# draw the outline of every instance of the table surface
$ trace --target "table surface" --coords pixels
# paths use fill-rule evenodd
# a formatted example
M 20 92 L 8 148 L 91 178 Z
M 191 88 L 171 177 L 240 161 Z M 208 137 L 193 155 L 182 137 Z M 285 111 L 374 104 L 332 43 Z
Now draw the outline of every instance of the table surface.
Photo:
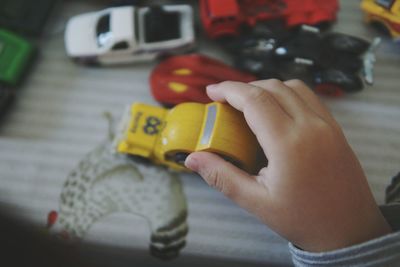
M 48 31 L 40 42 L 40 55 L 23 87 L 19 88 L 15 104 L 1 123 L 0 130 L 0 202 L 12 205 L 14 213 L 38 225 L 44 225 L 48 211 L 57 207 L 62 186 L 68 174 L 87 153 L 107 138 L 108 124 L 102 113 L 109 112 L 115 118 L 119 118 L 125 105 L 135 101 L 139 101 L 156 104 L 149 93 L 148 76 L 156 62 L 107 68 L 89 68 L 72 63 L 66 56 L 63 43 L 63 32 L 66 20 L 72 15 L 99 9 L 95 1 L 90 2 L 66 1 L 57 15 L 52 21 Z M 233 204 L 219 193 L 208 187 L 197 175 L 185 174 L 181 178 L 188 203 L 189 216 L 188 221 L 190 229 L 187 239 L 187 244 L 179 258 L 171 262 L 163 263 L 153 259 L 146 254 L 148 243 L 148 229 L 142 219 L 118 215 L 108 217 L 94 226 L 86 238 L 92 242 L 119 247 L 120 265 L 128 265 L 133 260 L 132 251 L 143 251 L 140 257 L 143 261 L 162 266 L 185 265 L 194 258 L 230 266 L 243 262 L 256 265 L 274 264 L 279 265 L 290 265 L 290 256 L 287 250 L 287 243 L 250 215 Z M 400 163 L 400 47 L 385 37 L 378 52 L 375 73 L 375 84 L 356 94 L 339 99 L 323 99 L 343 128 L 347 138 L 361 162 L 375 197 L 379 203 L 383 202 L 385 188 L 393 175 L 399 171 Z M 376 33 L 363 23 L 358 1 L 341 1 L 341 9 L 335 30 L 372 40 Z M 213 56 L 225 58 L 219 49 L 202 39 L 198 50 Z

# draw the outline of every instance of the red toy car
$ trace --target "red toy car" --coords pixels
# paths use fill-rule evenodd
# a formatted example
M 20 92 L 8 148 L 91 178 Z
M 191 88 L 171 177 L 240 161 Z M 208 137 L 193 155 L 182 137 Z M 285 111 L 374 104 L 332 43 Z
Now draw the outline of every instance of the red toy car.
M 333 22 L 339 9 L 339 5 L 338 0 L 305 0 L 301 1 L 295 0 L 200 0 L 200 14 L 203 26 L 208 36 L 212 39 L 225 36 L 234 36 L 239 35 L 242 25 L 254 27 L 257 22 L 262 22 L 274 20 L 282 20 L 287 27 L 295 27 L 303 24 L 314 25 Z
M 216 83 L 227 80 L 232 80 L 244 82 L 248 82 L 256 80 L 255 76 L 236 70 L 229 66 L 217 60 L 198 54 L 185 55 L 170 57 L 160 63 L 151 73 L 150 78 L 151 91 L 155 99 L 161 103 L 167 105 L 173 105 L 184 102 L 190 102 L 209 103 L 211 101 L 207 95 L 205 89 L 207 85 Z

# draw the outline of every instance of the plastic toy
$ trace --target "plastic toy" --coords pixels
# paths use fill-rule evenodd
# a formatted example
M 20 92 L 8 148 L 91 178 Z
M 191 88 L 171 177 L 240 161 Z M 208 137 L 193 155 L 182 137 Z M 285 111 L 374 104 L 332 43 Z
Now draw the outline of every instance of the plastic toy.
M 182 103 L 169 110 L 161 107 L 152 106 L 140 103 L 135 103 L 126 111 L 114 142 L 117 152 L 144 157 L 149 159 L 158 164 L 166 165 L 172 169 L 180 171 L 188 170 L 182 165 L 187 156 L 194 151 L 208 151 L 216 153 L 238 166 L 248 171 L 253 171 L 258 149 L 257 140 L 248 127 L 241 113 L 226 104 L 214 102 L 206 105 L 198 103 Z
M 47 226 L 49 233 L 73 244 L 83 242 L 96 224 L 100 223 L 113 214 L 128 214 L 143 217 L 143 223 L 149 226 L 148 237 L 150 254 L 165 261 L 177 257 L 185 245 L 188 232 L 187 215 L 187 202 L 180 177 L 169 172 L 165 168 L 148 164 L 144 164 L 142 160 L 135 160 L 114 152 L 111 147 L 111 142 L 107 140 L 89 152 L 69 174 L 62 188 L 58 203 L 58 209 L 49 212 L 47 219 Z M 136 231 L 136 227 L 127 227 L 124 231 Z M 135 240 L 139 244 L 143 240 Z
M 15 86 L 21 82 L 22 78 L 28 67 L 34 54 L 35 50 L 33 45 L 23 38 L 12 33 L 8 31 L 0 29 L 0 83 L 9 86 Z
M 39 35 L 42 31 L 45 23 L 55 5 L 60 1 L 56 0 L 34 0 L 36 1 L 28 0 L 0 0 L 0 26 L 14 31 L 26 34 L 33 35 Z
M 305 0 L 305 1 L 291 0 L 200 0 L 200 14 L 202 23 L 206 33 L 211 39 L 228 36 L 236 36 L 240 34 L 242 26 L 254 27 L 258 22 L 262 22 L 274 20 L 283 20 L 286 27 L 291 28 L 305 24 L 314 25 L 330 23 L 336 20 L 336 15 L 339 8 L 338 0 L 327 0 L 323 1 L 317 0 Z
M 400 42 L 400 0 L 362 0 L 361 7 L 365 14 L 365 18 L 368 23 L 378 24 L 388 30 L 388 31 L 394 39 Z
M 165 6 L 145 7 L 126 6 L 109 8 L 101 11 L 88 13 L 76 16 L 72 18 L 68 21 L 65 33 L 65 43 L 67 54 L 75 60 L 81 63 L 92 64 L 107 64 L 126 63 L 144 60 L 150 60 L 162 54 L 180 52 L 192 47 L 194 40 L 193 16 L 191 6 L 187 5 L 163 5 Z
M 184 102 L 192 102 L 207 103 L 211 102 L 205 91 L 206 85 L 217 83 L 226 80 L 233 80 L 237 81 L 248 82 L 256 80 L 254 75 L 248 74 L 235 69 L 219 61 L 200 54 L 190 54 L 188 55 L 174 56 L 166 59 L 154 68 L 150 76 L 151 91 L 155 99 L 159 102 L 166 105 L 173 105 Z
M 285 79 L 298 78 L 306 81 L 320 93 L 332 96 L 340 96 L 346 93 L 356 92 L 362 90 L 364 84 L 359 74 L 363 73 L 365 81 L 370 84 L 373 82 L 373 64 L 375 60 L 374 51 L 379 44 L 379 40 L 374 41 L 372 45 L 368 42 L 359 38 L 339 33 L 330 33 L 322 34 L 316 27 L 304 26 L 295 31 L 266 32 L 261 36 L 252 35 L 244 37 L 231 45 L 229 48 L 234 55 L 237 67 L 255 74 L 260 78 L 274 78 Z

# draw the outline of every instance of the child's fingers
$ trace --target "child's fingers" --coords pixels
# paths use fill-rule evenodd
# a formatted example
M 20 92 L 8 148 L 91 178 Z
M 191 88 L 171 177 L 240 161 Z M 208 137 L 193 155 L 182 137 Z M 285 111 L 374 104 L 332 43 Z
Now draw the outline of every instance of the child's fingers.
M 274 141 L 281 136 L 284 131 L 287 131 L 293 120 L 283 108 L 279 104 L 273 96 L 267 91 L 261 88 L 245 83 L 229 81 L 207 87 L 207 92 L 212 100 L 222 102 L 227 102 L 236 109 L 242 111 L 249 126 L 258 139 L 265 152 L 272 146 L 274 146 Z
M 303 99 L 298 96 L 293 90 L 293 89 L 285 85 L 282 81 L 274 79 L 270 79 L 266 80 L 262 80 L 251 82 L 249 84 L 257 86 L 270 92 L 287 113 L 294 119 L 310 115 L 311 110 L 310 109 Z
M 252 212 L 259 212 L 262 207 L 265 207 L 266 204 L 264 200 L 266 198 L 268 191 L 266 190 L 266 186 L 259 183 L 252 176 L 216 155 L 208 152 L 194 152 L 188 156 L 185 162 L 186 167 L 196 172 L 210 185 L 216 188 L 238 204 Z
M 244 112 L 244 109 L 251 105 L 257 104 L 261 104 L 269 109 L 270 112 L 277 113 L 276 115 L 282 116 L 286 116 L 288 115 L 270 93 L 265 93 L 263 89 L 252 85 L 247 83 L 231 81 L 226 81 L 218 84 L 211 85 L 207 86 L 207 93 L 212 100 L 222 102 L 228 102 L 232 106 L 241 111 Z
M 289 80 L 284 82 L 284 84 L 291 88 L 292 88 L 293 92 L 297 94 L 299 98 L 300 96 L 309 107 L 312 110 L 319 116 L 326 121 L 331 122 L 331 121 L 335 121 L 333 117 L 328 109 L 319 99 L 317 95 L 303 82 L 299 80 L 295 79 L 293 80 Z

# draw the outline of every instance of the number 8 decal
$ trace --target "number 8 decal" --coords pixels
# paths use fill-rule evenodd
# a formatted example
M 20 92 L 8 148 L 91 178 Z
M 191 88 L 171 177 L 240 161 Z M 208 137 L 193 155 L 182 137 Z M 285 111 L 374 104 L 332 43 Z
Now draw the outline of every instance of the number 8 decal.
M 146 123 L 143 128 L 144 132 L 149 135 L 154 135 L 158 133 L 159 132 L 158 127 L 160 124 L 161 126 L 161 122 L 159 118 L 152 116 L 148 116 L 146 120 Z

